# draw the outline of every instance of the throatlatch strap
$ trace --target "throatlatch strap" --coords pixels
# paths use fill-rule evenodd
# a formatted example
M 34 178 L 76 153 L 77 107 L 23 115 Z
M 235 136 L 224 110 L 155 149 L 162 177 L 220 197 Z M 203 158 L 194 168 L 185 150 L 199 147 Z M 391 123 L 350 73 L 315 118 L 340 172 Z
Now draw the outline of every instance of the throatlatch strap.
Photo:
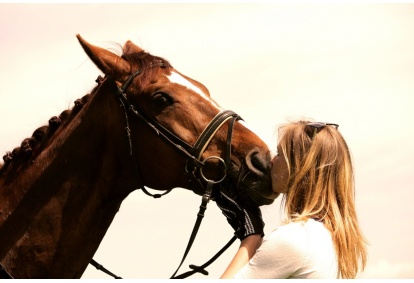
M 164 193 L 160 194 L 156 193 L 158 194 L 153 194 L 151 193 L 147 190 L 146 190 L 144 186 L 140 186 L 142 187 L 140 188 L 145 194 L 154 198 L 159 198 L 169 193 L 170 191 L 171 193 L 172 188 L 165 191 Z

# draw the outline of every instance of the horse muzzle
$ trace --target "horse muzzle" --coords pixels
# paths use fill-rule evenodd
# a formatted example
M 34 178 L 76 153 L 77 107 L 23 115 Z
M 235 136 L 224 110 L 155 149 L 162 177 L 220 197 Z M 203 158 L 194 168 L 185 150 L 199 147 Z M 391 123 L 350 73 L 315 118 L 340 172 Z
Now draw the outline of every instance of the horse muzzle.
M 270 172 L 270 163 L 271 157 L 269 151 L 261 148 L 252 148 L 239 165 L 234 163 L 231 169 L 230 176 L 233 181 L 232 184 L 238 195 L 249 198 L 252 201 L 258 206 L 271 204 L 279 196 L 273 192 L 272 188 Z

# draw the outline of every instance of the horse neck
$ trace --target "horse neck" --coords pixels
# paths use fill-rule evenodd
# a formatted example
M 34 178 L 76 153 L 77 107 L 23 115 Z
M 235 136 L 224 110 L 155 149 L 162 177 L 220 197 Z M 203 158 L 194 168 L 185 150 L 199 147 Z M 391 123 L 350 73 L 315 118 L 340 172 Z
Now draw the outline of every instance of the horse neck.
M 114 96 L 110 83 L 105 81 L 84 107 L 64 128 L 30 165 L 25 166 L 14 181 L 9 181 L 0 176 L 0 261 L 14 278 L 79 278 L 83 273 L 110 225 L 123 200 L 136 186 L 127 176 L 131 176 L 127 140 L 124 128 L 123 112 Z

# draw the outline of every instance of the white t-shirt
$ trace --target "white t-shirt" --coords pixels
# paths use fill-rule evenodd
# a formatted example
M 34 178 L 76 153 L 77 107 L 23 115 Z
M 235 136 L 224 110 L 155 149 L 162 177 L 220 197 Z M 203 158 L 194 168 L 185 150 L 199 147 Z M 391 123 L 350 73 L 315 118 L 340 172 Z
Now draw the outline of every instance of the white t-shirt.
M 256 252 L 252 259 L 235 275 L 235 279 L 261 279 L 284 278 L 338 278 L 338 270 L 336 253 L 333 244 L 331 234 L 322 223 L 311 219 L 305 222 L 294 222 L 281 226 L 272 232 L 269 236 L 264 238 L 262 244 Z

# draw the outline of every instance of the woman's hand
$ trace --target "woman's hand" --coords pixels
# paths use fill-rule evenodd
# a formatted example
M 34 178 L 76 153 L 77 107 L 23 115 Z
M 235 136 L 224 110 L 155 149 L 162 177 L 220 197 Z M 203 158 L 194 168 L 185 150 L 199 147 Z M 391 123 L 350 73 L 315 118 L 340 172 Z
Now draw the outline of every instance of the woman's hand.
M 216 203 L 226 217 L 228 222 L 234 230 L 237 237 L 241 240 L 245 239 L 247 236 L 257 234 L 263 237 L 264 235 L 264 224 L 261 213 L 260 208 L 252 203 L 252 201 L 247 198 L 241 198 L 240 195 L 233 194 L 232 192 L 221 188 L 218 194 L 214 199 Z
M 216 203 L 226 217 L 228 222 L 234 230 L 236 235 L 241 241 L 240 246 L 236 254 L 223 274 L 221 278 L 233 278 L 236 273 L 246 264 L 247 264 L 256 252 L 257 248 L 261 245 L 264 234 L 264 224 L 261 213 L 260 208 L 253 204 L 249 199 L 245 198 L 240 199 L 240 195 L 235 194 L 223 188 L 221 188 L 218 195 L 215 196 Z

